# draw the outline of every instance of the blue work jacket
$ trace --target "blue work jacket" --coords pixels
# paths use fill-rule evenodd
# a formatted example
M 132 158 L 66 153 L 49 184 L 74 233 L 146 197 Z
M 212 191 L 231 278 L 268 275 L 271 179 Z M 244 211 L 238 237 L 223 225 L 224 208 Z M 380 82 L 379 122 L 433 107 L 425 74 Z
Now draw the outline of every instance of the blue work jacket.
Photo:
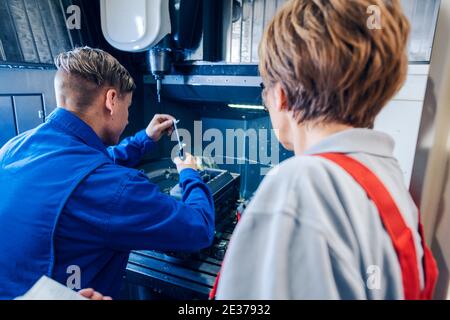
M 184 169 L 179 176 L 183 194 L 182 201 L 177 201 L 165 194 L 141 172 L 132 168 L 156 145 L 143 131 L 113 147 L 107 148 L 91 128 L 73 113 L 58 107 L 42 125 L 13 139 L 0 149 L 0 299 L 10 299 L 23 294 L 44 274 L 64 284 L 77 285 L 81 288 L 91 287 L 104 294 L 118 297 L 130 250 L 146 250 L 195 251 L 210 245 L 214 235 L 214 206 L 211 193 L 197 172 L 191 169 Z

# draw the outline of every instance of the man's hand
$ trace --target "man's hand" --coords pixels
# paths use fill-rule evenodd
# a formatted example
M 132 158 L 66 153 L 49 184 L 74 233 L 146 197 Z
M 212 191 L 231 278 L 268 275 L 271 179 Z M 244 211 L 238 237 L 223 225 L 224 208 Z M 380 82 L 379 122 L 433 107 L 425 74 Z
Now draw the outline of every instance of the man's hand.
M 173 130 L 173 123 L 174 117 L 164 114 L 156 114 L 153 118 L 150 123 L 146 129 L 146 133 L 149 138 L 156 142 L 160 140 L 164 133 L 165 133 L 169 136 L 172 134 Z
M 112 298 L 108 296 L 104 296 L 98 292 L 90 288 L 86 289 L 84 289 L 79 291 L 78 293 L 84 297 L 91 300 L 112 300 Z
M 185 153 L 185 159 L 184 161 L 182 160 L 178 157 L 174 159 L 174 163 L 176 164 L 178 172 L 180 172 L 185 169 L 190 168 L 196 170 L 198 170 L 196 158 L 190 154 L 189 153 Z

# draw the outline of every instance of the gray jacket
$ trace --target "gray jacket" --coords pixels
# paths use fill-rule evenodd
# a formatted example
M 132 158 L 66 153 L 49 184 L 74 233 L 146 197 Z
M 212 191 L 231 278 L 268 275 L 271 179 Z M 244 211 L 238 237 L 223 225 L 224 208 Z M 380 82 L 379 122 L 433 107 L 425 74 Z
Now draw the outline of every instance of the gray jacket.
M 289 159 L 272 170 L 262 183 L 233 234 L 225 259 L 218 288 L 217 299 L 403 299 L 403 290 L 400 266 L 390 238 L 383 226 L 376 207 L 363 190 L 348 173 L 330 161 L 316 157 L 301 156 Z M 326 138 L 306 153 L 311 154 L 330 152 L 345 153 L 366 165 L 380 178 L 392 195 L 414 235 L 420 276 L 423 288 L 423 272 L 421 263 L 423 252 L 418 231 L 418 211 L 405 185 L 398 161 L 393 157 L 394 141 L 386 134 L 366 129 L 351 129 Z

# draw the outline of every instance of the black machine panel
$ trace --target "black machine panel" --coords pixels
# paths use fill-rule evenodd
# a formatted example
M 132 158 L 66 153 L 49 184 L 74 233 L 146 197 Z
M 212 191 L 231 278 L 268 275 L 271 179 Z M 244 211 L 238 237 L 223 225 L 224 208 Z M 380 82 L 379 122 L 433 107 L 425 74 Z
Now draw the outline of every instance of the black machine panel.
M 201 176 L 212 191 L 216 210 L 216 232 L 214 241 L 212 246 L 201 251 L 192 253 L 182 252 L 134 251 L 130 255 L 127 267 L 125 284 L 122 296 L 128 299 L 207 299 L 223 260 L 231 235 L 236 224 L 236 209 L 239 203 L 240 176 L 227 171 L 218 169 L 207 168 L 201 171 Z M 139 168 L 144 171 L 152 182 L 160 186 L 162 192 L 169 194 L 175 198 L 180 199 L 181 195 L 178 185 L 178 174 L 170 159 L 166 159 L 145 164 Z

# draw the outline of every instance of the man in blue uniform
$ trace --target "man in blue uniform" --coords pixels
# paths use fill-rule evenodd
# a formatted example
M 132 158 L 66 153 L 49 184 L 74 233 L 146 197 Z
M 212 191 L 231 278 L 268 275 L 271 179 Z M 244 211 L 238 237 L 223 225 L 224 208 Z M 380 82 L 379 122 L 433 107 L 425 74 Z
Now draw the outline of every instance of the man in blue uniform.
M 176 159 L 183 195 L 182 201 L 178 202 L 164 194 L 139 171 L 132 169 L 148 151 L 153 148 L 162 135 L 171 131 L 173 118 L 168 115 L 156 115 L 146 129 L 112 147 L 104 146 L 117 144 L 122 133 L 128 122 L 128 112 L 135 84 L 129 73 L 115 58 L 103 51 L 85 47 L 61 54 L 54 60 L 58 69 L 55 79 L 55 85 L 58 107 L 48 118 L 44 124 L 9 141 L 0 151 L 0 299 L 10 299 L 23 294 L 44 274 L 64 284 L 79 275 L 80 288 L 91 287 L 104 294 L 117 298 L 130 250 L 149 249 L 172 250 L 197 250 L 208 246 L 212 242 L 214 231 L 214 211 L 212 195 L 196 171 L 194 158 L 188 154 L 186 161 Z

